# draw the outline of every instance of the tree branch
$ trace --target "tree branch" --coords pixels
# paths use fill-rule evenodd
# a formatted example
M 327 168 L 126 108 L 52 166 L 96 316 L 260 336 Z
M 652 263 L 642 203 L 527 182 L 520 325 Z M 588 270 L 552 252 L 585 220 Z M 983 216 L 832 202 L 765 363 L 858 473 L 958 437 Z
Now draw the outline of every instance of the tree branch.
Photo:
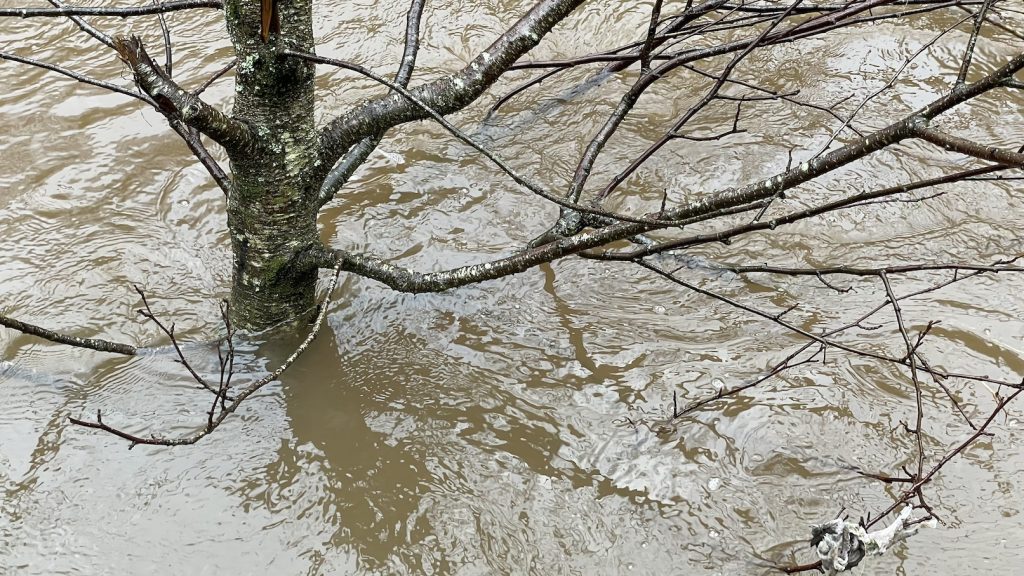
M 715 79 L 712 86 L 698 102 L 689 108 L 667 133 L 630 162 L 629 166 L 614 177 L 595 198 L 595 204 L 603 200 L 641 165 L 666 144 L 701 110 L 710 103 L 731 75 L 736 66 L 746 58 L 756 48 L 762 45 L 783 21 L 801 4 L 803 0 L 795 0 L 779 14 L 754 38 L 745 44 L 729 62 Z M 627 115 L 634 107 L 642 94 L 669 71 L 686 63 L 684 59 L 677 58 L 667 62 L 638 80 L 622 99 L 615 110 L 595 137 L 590 142 L 576 169 L 568 196 L 574 201 L 579 201 L 580 196 L 600 153 L 611 137 L 615 134 Z
M 759 231 L 772 230 L 788 224 L 844 208 L 865 204 L 876 199 L 909 192 L 925 188 L 959 182 L 973 177 L 1009 169 L 998 165 L 972 169 L 938 177 L 857 194 L 794 212 L 765 221 L 757 221 L 731 228 L 726 230 L 694 235 L 680 239 L 651 244 L 634 250 L 600 254 L 587 254 L 583 256 L 609 260 L 631 260 L 658 253 L 714 242 L 729 242 L 741 235 Z M 872 275 L 878 272 L 872 271 Z
M 140 39 L 136 36 L 127 37 L 119 36 L 114 41 L 114 46 L 121 58 L 132 69 L 137 85 L 156 102 L 158 109 L 170 119 L 179 120 L 185 124 L 198 130 L 231 151 L 253 149 L 256 145 L 256 138 L 247 125 L 231 118 L 183 89 L 166 75 L 147 53 Z
M 688 222 L 658 218 L 637 217 L 609 212 L 602 209 L 578 205 L 548 191 L 515 170 L 493 152 L 445 119 L 443 115 L 429 106 L 412 92 L 398 84 L 387 80 L 362 66 L 344 61 L 286 49 L 282 54 L 318 63 L 331 65 L 356 72 L 387 86 L 422 110 L 455 137 L 476 150 L 513 179 L 517 183 L 542 198 L 569 210 L 615 221 L 654 225 L 659 227 L 683 225 Z M 330 198 L 320 197 L 325 203 Z
M 431 108 L 444 115 L 460 110 L 475 100 L 496 81 L 523 55 L 535 47 L 552 28 L 571 14 L 584 0 L 541 0 L 522 18 L 468 65 L 460 71 L 416 88 L 410 91 Z M 392 94 L 371 101 L 355 108 L 328 123 L 321 132 L 319 161 L 314 180 L 322 180 L 342 155 L 353 145 L 364 138 L 400 124 L 427 118 L 429 114 L 400 94 Z
M 168 119 L 169 126 L 176 132 L 211 176 L 226 197 L 230 194 L 231 184 L 230 178 L 203 143 L 197 130 L 192 129 L 179 120 Z
M 738 274 L 763 273 L 796 276 L 846 275 L 866 277 L 887 274 L 905 274 L 928 271 L 952 271 L 956 272 L 967 271 L 975 272 L 979 271 L 996 273 L 1001 272 L 1024 272 L 1024 267 L 1008 265 L 1001 262 L 992 265 L 972 264 L 918 264 L 896 265 L 874 268 L 862 268 L 842 266 L 834 266 L 818 268 L 794 268 L 763 265 L 737 266 L 726 264 L 716 264 L 714 268 Z
M 132 345 L 120 343 L 99 339 L 83 338 L 60 333 L 35 325 L 20 321 L 0 313 L 0 324 L 14 330 L 56 343 L 98 351 L 132 356 L 137 354 L 137 348 Z
M 63 75 L 76 81 L 130 97 L 141 101 L 159 110 L 160 108 L 156 101 L 146 94 L 126 89 L 111 83 L 88 77 L 68 69 L 36 60 L 0 51 L 0 60 L 6 60 L 37 67 Z M 222 190 L 226 196 L 230 189 L 230 179 L 223 169 L 204 146 L 198 134 L 191 129 L 179 119 L 168 117 L 169 126 L 177 133 Z
M 1020 54 L 980 81 L 955 90 L 901 120 L 848 145 L 774 176 L 738 189 L 727 189 L 698 198 L 674 209 L 665 211 L 664 217 L 673 222 L 695 219 L 771 198 L 783 190 L 797 186 L 912 136 L 932 118 L 999 85 L 1002 80 L 1024 67 L 1024 54 Z M 326 251 L 312 256 L 313 264 L 322 267 L 340 266 L 344 270 L 377 280 L 396 290 L 407 292 L 435 292 L 522 272 L 533 266 L 671 225 L 667 224 L 626 222 L 557 239 L 512 256 L 481 264 L 425 274 L 391 264 L 377 257 L 350 253 L 344 250 Z M 667 249 L 663 246 L 639 249 L 633 259 Z M 773 222 L 751 224 L 774 228 Z M 994 169 L 982 168 L 978 174 Z
M 91 36 L 109 48 L 114 48 L 112 38 L 98 29 L 88 23 L 82 18 L 78 16 L 72 15 L 66 17 L 70 20 L 82 31 Z M 69 7 L 61 0 L 47 0 L 50 4 L 58 9 L 65 9 Z
M 104 7 L 66 6 L 55 8 L 0 8 L 0 17 L 17 17 L 21 18 L 87 16 L 107 16 L 125 18 L 130 17 L 163 14 L 177 11 L 206 8 L 211 9 L 223 9 L 223 3 L 219 0 L 174 0 L 165 2 L 159 2 L 148 6 L 128 7 Z
M 332 200 L 336 193 L 348 180 L 359 166 L 363 164 L 373 150 L 378 146 L 387 130 L 383 130 L 365 138 L 353 147 L 331 171 L 321 186 L 319 201 L 321 206 Z M 422 14 L 426 0 L 412 0 L 407 16 L 405 47 L 399 68 L 394 79 L 394 84 L 407 89 L 414 68 L 419 47 L 419 31 Z
M 992 3 L 992 0 L 985 0 L 980 9 L 974 16 L 975 20 L 974 26 L 962 59 L 961 65 L 955 85 L 960 86 L 966 83 L 967 77 L 973 57 L 978 37 L 983 24 L 986 20 L 986 14 Z
M 1024 168 L 1024 145 L 1016 152 L 979 144 L 970 140 L 948 134 L 922 126 L 915 130 L 915 136 L 945 149 L 981 159 L 996 162 L 1008 166 L 1019 168 Z
M 19 63 L 37 67 L 63 75 L 85 84 L 101 88 L 136 99 L 140 100 L 157 108 L 156 102 L 147 95 L 123 88 L 114 84 L 86 76 L 63 67 L 47 63 L 37 60 L 0 51 L 0 59 Z
M 178 438 L 151 436 L 146 437 L 131 433 L 109 425 L 103 422 L 101 413 L 97 411 L 96 420 L 92 421 L 69 417 L 71 423 L 88 428 L 97 429 L 114 435 L 129 441 L 129 450 L 139 444 L 169 446 L 192 445 L 216 430 L 248 398 L 268 384 L 278 379 L 310 346 L 324 324 L 340 273 L 340 267 L 335 269 L 328 284 L 325 296 L 319 306 L 319 312 L 305 339 L 285 361 L 275 370 L 239 389 L 228 402 L 227 390 L 232 375 L 233 361 L 231 357 L 226 361 L 222 358 L 221 386 L 215 391 L 216 396 L 207 418 L 206 425 L 200 430 L 190 435 Z M 224 314 L 229 339 L 234 332 Z M 233 356 L 233 347 L 229 344 L 229 355 Z M 219 403 L 220 410 L 216 411 Z
M 164 70 L 168 78 L 173 77 L 172 63 L 173 57 L 173 53 L 171 38 L 170 29 L 166 18 L 162 12 L 157 15 L 163 38 L 163 44 L 165 59 Z M 151 0 L 155 5 L 159 5 L 160 0 Z

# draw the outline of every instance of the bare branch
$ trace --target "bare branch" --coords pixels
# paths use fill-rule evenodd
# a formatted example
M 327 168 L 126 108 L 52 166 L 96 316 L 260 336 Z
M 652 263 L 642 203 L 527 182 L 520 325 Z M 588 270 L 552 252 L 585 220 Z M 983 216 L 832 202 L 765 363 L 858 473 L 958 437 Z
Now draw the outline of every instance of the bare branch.
M 156 102 L 147 95 L 123 88 L 114 84 L 86 76 L 75 72 L 63 67 L 43 62 L 37 60 L 0 51 L 0 59 L 11 61 L 37 67 L 63 75 L 85 84 L 101 88 L 139 100 L 156 107 Z
M 649 74 L 651 66 L 651 54 L 654 46 L 657 30 L 657 26 L 660 19 L 663 0 L 655 0 L 652 8 L 649 25 L 646 37 L 640 51 L 641 71 L 642 74 Z
M 172 46 L 169 26 L 163 13 L 158 13 L 158 19 L 163 38 L 165 59 L 164 70 L 168 78 L 173 77 L 172 64 Z M 155 5 L 159 5 L 160 0 L 152 0 Z
M 116 50 L 127 65 L 132 69 L 136 82 L 140 88 L 155 100 L 159 110 L 170 119 L 179 120 L 205 134 L 229 150 L 244 150 L 253 149 L 256 145 L 256 138 L 247 125 L 231 118 L 184 90 L 173 81 L 153 61 L 145 50 L 141 41 L 137 36 L 115 38 L 114 42 Z
M 341 187 L 345 184 L 355 171 L 379 144 L 386 131 L 382 130 L 376 134 L 365 138 L 348 151 L 342 159 L 331 171 L 324 181 L 321 187 L 319 201 L 321 206 L 330 201 Z M 414 68 L 419 47 L 419 31 L 422 14 L 426 0 L 412 0 L 407 16 L 405 47 L 399 68 L 394 79 L 394 84 L 403 88 L 407 88 Z
M 970 17 L 967 16 L 948 26 L 919 47 L 911 56 L 907 58 L 893 74 L 886 83 L 866 96 L 842 121 L 840 125 L 811 157 L 816 157 L 826 152 L 845 129 L 852 128 L 853 121 L 864 108 L 872 101 L 893 87 L 896 82 L 914 61 L 933 47 L 944 36 L 957 28 Z
M 17 320 L 6 315 L 0 314 L 0 324 L 11 329 L 56 343 L 103 352 L 132 356 L 137 354 L 137 348 L 132 345 L 98 339 L 84 338 L 68 335 Z
M 679 239 L 654 244 L 633 250 L 612 253 L 590 254 L 585 256 L 611 260 L 632 260 L 658 253 L 714 242 L 729 242 L 739 236 L 757 231 L 774 230 L 781 226 L 844 208 L 865 203 L 870 200 L 905 193 L 924 188 L 958 182 L 974 176 L 988 174 L 1008 168 L 1002 166 L 987 166 L 943 176 L 857 194 L 820 205 L 797 211 L 765 221 L 760 221 L 734 227 L 726 230 L 695 235 Z M 820 269 L 808 273 L 818 274 Z
M 698 102 L 689 108 L 665 135 L 630 162 L 629 166 L 614 176 L 593 201 L 598 204 L 605 198 L 638 168 L 666 144 L 699 112 L 713 100 L 739 63 L 743 61 L 754 49 L 764 44 L 766 40 L 803 0 L 795 0 L 753 39 L 746 43 L 730 61 L 715 80 L 712 86 Z M 580 195 L 600 152 L 634 106 L 642 93 L 651 85 L 669 71 L 686 63 L 675 59 L 662 65 L 646 77 L 639 80 L 619 104 L 616 110 L 589 145 L 575 173 L 569 196 L 573 201 L 579 201 Z
M 82 18 L 78 16 L 72 15 L 66 17 L 78 26 L 80 30 L 91 36 L 109 48 L 114 48 L 112 38 L 98 29 L 89 24 Z M 49 3 L 59 9 L 65 9 L 69 7 L 60 0 L 48 0 Z
M 144 292 L 138 285 L 133 287 L 142 300 L 144 308 L 137 310 L 139 314 L 156 325 L 160 331 L 164 333 L 169 339 L 179 359 L 179 363 L 183 365 L 195 381 L 203 388 L 211 392 L 217 393 L 217 390 L 212 387 L 192 366 L 188 361 L 180 347 L 175 334 L 175 328 L 174 323 L 169 327 L 162 323 L 152 311 Z
M 1024 53 L 982 80 L 942 97 L 908 117 L 855 142 L 775 176 L 739 189 L 729 189 L 698 198 L 684 205 L 666 212 L 666 217 L 675 220 L 698 218 L 723 210 L 750 205 L 754 202 L 769 199 L 781 190 L 798 185 L 914 135 L 916 129 L 928 120 L 960 103 L 994 88 L 1003 79 L 1024 66 Z M 312 256 L 316 265 L 326 267 L 340 264 L 343 269 L 380 281 L 397 290 L 409 292 L 433 292 L 522 272 L 532 266 L 650 231 L 665 225 L 627 222 L 555 240 L 510 257 L 483 264 L 463 267 L 443 272 L 423 274 L 391 264 L 373 256 L 352 254 L 342 250 Z M 635 250 L 633 259 L 680 246 L 679 241 Z M 742 229 L 775 228 L 778 220 L 749 224 Z M 995 170 L 990 167 L 968 172 L 973 175 Z M 871 195 L 859 195 L 858 200 L 867 199 Z M 851 198 L 841 202 L 848 205 Z
M 681 410 L 674 407 L 672 419 L 679 418 L 703 408 L 716 401 L 756 387 L 788 369 L 820 360 L 824 363 L 827 346 L 819 341 L 809 340 L 773 367 L 754 380 L 731 387 L 724 387 L 712 395 L 697 400 Z M 948 378 L 960 378 L 988 383 L 989 378 L 973 375 L 952 374 L 932 368 L 923 359 L 919 358 L 926 372 L 944 389 L 968 424 L 972 429 L 977 430 L 942 381 Z M 865 321 L 892 304 L 887 300 L 855 319 L 840 326 L 823 331 L 821 337 L 829 340 L 836 336 L 855 328 L 866 330 L 874 330 L 863 325 Z M 968 274 L 956 275 L 950 279 L 895 298 L 897 302 L 906 300 L 934 292 L 952 284 L 968 280 L 986 272 L 981 270 Z M 772 314 L 761 311 L 756 314 L 777 324 L 783 314 Z M 795 360 L 802 354 L 813 347 L 813 352 L 802 360 Z M 931 327 L 931 322 L 914 346 L 916 351 L 924 335 Z M 663 276 L 677 283 L 670 272 Z M 1009 382 L 997 382 L 997 384 L 1014 386 Z M 657 424 L 651 428 L 660 428 L 662 424 Z
M 961 443 L 947 452 L 928 472 L 919 476 L 911 487 L 906 490 L 893 504 L 884 511 L 872 522 L 868 526 L 874 525 L 882 518 L 895 510 L 901 505 L 913 498 L 924 485 L 931 481 L 934 476 L 950 461 L 955 457 L 960 454 L 981 437 L 987 434 L 987 429 L 999 414 L 1003 413 L 1008 405 L 1024 390 L 1024 380 L 1012 393 L 1000 401 L 987 418 L 977 430 Z
M 178 120 L 168 119 L 169 126 L 177 133 L 211 176 L 227 198 L 230 193 L 231 183 L 230 178 L 204 145 L 198 132 Z
M 918 372 L 916 352 L 916 346 L 912 343 L 905 325 L 899 300 L 893 291 L 886 272 L 882 271 L 879 275 L 884 287 L 895 316 L 898 328 L 906 347 L 907 352 L 905 359 L 909 366 L 915 393 L 916 407 L 916 423 L 913 432 L 916 441 L 918 454 L 917 463 L 917 472 L 914 478 L 920 478 L 923 472 L 924 461 L 925 457 L 921 427 L 923 419 L 922 392 Z
M 223 3 L 219 0 L 172 0 L 168 1 L 156 2 L 149 6 L 127 7 L 99 7 L 69 6 L 65 5 L 55 8 L 0 8 L 0 17 L 17 17 L 21 18 L 87 16 L 107 16 L 125 18 L 129 17 L 164 14 L 177 11 L 206 8 L 211 9 L 223 9 Z
M 996 273 L 1001 272 L 1024 272 L 1024 267 L 1007 265 L 1007 262 L 1000 262 L 992 265 L 972 264 L 920 264 L 892 265 L 876 268 L 862 268 L 843 266 L 836 266 L 816 268 L 793 268 L 762 265 L 738 266 L 726 264 L 716 264 L 714 268 L 738 274 L 759 273 L 766 273 L 796 276 L 848 275 L 853 276 L 874 276 L 904 274 L 926 271 L 979 271 Z
M 888 300 L 857 320 L 841 328 L 821 334 L 815 334 L 782 319 L 780 314 L 772 314 L 714 291 L 700 287 L 693 283 L 677 277 L 672 271 L 667 271 L 644 260 L 635 260 L 634 263 L 653 272 L 669 281 L 696 293 L 706 296 L 769 321 L 809 340 L 814 344 L 837 349 L 863 357 L 907 367 L 911 366 L 914 360 L 907 357 L 900 358 L 853 347 L 830 337 L 855 326 L 860 326 L 864 320 L 890 304 Z M 957 374 L 927 367 L 927 373 L 939 378 L 961 378 L 981 382 L 989 382 L 1021 390 L 1024 384 L 998 380 L 983 375 Z M 896 299 L 901 300 L 924 293 L 932 292 L 953 282 L 946 282 Z
M 1016 152 L 982 145 L 966 139 L 944 133 L 921 125 L 915 131 L 915 136 L 945 149 L 981 159 L 996 162 L 1001 164 L 1018 168 L 1024 168 L 1024 146 Z
M 146 94 L 124 88 L 111 83 L 86 76 L 62 67 L 43 62 L 37 60 L 0 51 L 0 59 L 11 61 L 37 67 L 58 73 L 82 83 L 104 89 L 142 101 L 156 109 L 162 109 L 157 101 Z M 168 121 L 171 128 L 178 134 L 226 195 L 230 189 L 230 179 L 223 169 L 204 146 L 198 134 L 179 118 L 168 116 Z
M 450 114 L 467 106 L 495 82 L 523 55 L 535 47 L 552 28 L 571 14 L 584 0 L 540 0 L 529 12 L 462 70 L 411 90 L 417 98 L 442 115 Z M 330 122 L 323 130 L 321 136 L 321 150 L 318 170 L 324 177 L 342 155 L 355 143 L 382 130 L 430 116 L 423 109 L 399 94 L 392 94 L 369 102 L 355 108 Z
M 578 205 L 548 191 L 530 179 L 515 170 L 493 152 L 445 119 L 442 114 L 417 97 L 413 91 L 408 90 L 396 83 L 387 80 L 359 65 L 340 60 L 285 49 L 282 54 L 318 63 L 331 65 L 356 72 L 387 86 L 404 98 L 410 101 L 422 110 L 455 137 L 476 150 L 493 163 L 517 183 L 538 196 L 562 207 L 581 213 L 589 214 L 618 221 L 652 225 L 656 227 L 677 226 L 690 221 L 668 220 L 658 218 L 638 217 L 614 213 L 596 208 Z M 322 197 L 321 201 L 326 201 L 330 198 Z
M 198 96 L 210 87 L 213 83 L 235 67 L 237 64 L 237 59 L 233 59 L 233 60 L 214 73 L 214 74 L 200 85 L 193 93 L 194 96 Z
M 206 425 L 200 430 L 188 436 L 173 438 L 155 436 L 143 437 L 103 423 L 99 410 L 95 420 L 91 421 L 69 417 L 71 423 L 88 428 L 97 429 L 114 435 L 129 441 L 129 450 L 139 444 L 169 446 L 192 445 L 216 430 L 248 398 L 268 384 L 278 379 L 310 346 L 322 327 L 341 272 L 340 266 L 335 269 L 328 284 L 325 295 L 319 306 L 319 312 L 306 338 L 286 360 L 275 370 L 241 388 L 228 403 L 226 398 L 231 373 L 221 380 L 211 412 L 215 411 L 220 403 L 220 409 L 215 416 L 208 415 Z M 228 325 L 228 339 L 234 333 Z M 233 358 L 233 347 L 230 354 Z M 233 361 L 229 366 L 233 367 Z
M 992 3 L 992 0 L 985 0 L 980 9 L 975 16 L 974 26 L 968 42 L 955 85 L 960 87 L 966 83 L 967 77 L 973 57 L 978 37 L 982 26 L 986 19 L 986 14 Z
M 815 346 L 815 342 L 809 342 L 790 354 L 772 368 L 760 376 L 748 382 L 731 387 L 724 387 L 713 394 L 697 400 L 677 411 L 674 406 L 672 419 L 678 419 L 702 409 L 719 400 L 737 395 L 745 391 L 756 387 L 795 367 L 816 362 L 818 356 L 824 354 L 825 345 L 818 345 L 814 352 L 802 360 L 795 360 L 806 350 Z

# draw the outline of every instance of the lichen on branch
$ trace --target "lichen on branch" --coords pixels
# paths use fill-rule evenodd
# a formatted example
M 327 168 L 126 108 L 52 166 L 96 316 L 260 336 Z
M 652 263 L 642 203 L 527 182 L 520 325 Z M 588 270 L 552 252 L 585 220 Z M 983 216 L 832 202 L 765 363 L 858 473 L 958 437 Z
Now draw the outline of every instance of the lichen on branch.
M 206 135 L 230 151 L 255 150 L 257 139 L 247 125 L 228 116 L 179 86 L 152 59 L 146 51 L 140 38 L 133 36 L 116 36 L 113 42 L 115 50 L 132 71 L 137 85 L 156 102 L 161 112 L 173 120 L 178 120 Z

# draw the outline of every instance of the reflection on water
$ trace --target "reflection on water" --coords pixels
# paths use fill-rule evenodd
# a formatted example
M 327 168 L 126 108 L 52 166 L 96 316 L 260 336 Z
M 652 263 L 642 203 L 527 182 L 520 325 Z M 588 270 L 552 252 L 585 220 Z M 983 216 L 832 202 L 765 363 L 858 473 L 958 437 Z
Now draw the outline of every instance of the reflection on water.
M 802 366 L 750 392 L 663 427 L 628 424 L 661 422 L 676 393 L 683 404 L 759 373 L 800 343 L 782 330 L 623 265 L 567 260 L 505 280 L 438 295 L 397 295 L 371 282 L 348 278 L 322 335 L 283 379 L 254 397 L 225 427 L 193 449 L 126 448 L 121 441 L 68 426 L 66 417 L 97 409 L 130 429 L 185 433 L 203 419 L 206 405 L 152 327 L 135 321 L 133 282 L 143 286 L 185 339 L 208 343 L 219 335 L 216 307 L 229 279 L 222 196 L 154 115 L 120 99 L 5 63 L 0 66 L 7 88 L 0 96 L 0 224 L 4 231 L 0 291 L 5 312 L 78 333 L 157 345 L 141 358 L 124 359 L 64 349 L 6 331 L 0 337 L 0 573 L 20 574 L 759 574 L 768 561 L 805 562 L 807 525 L 846 509 L 854 515 L 886 507 L 895 491 L 857 478 L 850 469 L 897 470 L 914 452 L 913 442 L 895 431 L 912 416 L 912 388 L 892 368 L 836 355 L 825 365 Z M 421 268 L 469 263 L 521 244 L 549 224 L 555 211 L 524 200 L 503 176 L 425 122 L 391 135 L 322 220 L 325 237 L 340 247 L 368 247 Z M 1019 254 L 1019 187 L 979 183 L 926 203 L 870 207 L 694 254 L 690 275 L 740 299 L 779 310 L 801 301 L 806 330 L 850 316 L 879 298 L 878 287 L 856 279 L 842 305 L 816 281 L 713 274 L 702 264 L 715 259 L 806 264 Z M 880 561 L 879 572 L 947 574 L 1014 567 L 1021 536 L 1021 421 L 1014 413 L 996 423 L 1000 434 L 967 451 L 934 482 L 935 505 L 947 524 Z M 826 138 L 828 118 L 768 101 L 747 118 L 749 132 L 715 145 L 679 142 L 630 183 L 635 192 L 622 206 L 658 201 L 666 185 L 678 200 L 693 190 L 745 182 L 781 168 L 790 146 L 808 154 Z M 463 118 L 511 163 L 551 187 L 563 186 L 586 135 L 595 131 L 612 100 L 631 80 L 629 73 L 609 77 L 576 98 L 564 98 L 595 71 L 581 69 L 515 99 L 485 128 L 472 126 L 490 101 Z M 946 18 L 926 26 L 878 26 L 829 41 L 815 40 L 766 52 L 746 71 L 779 70 L 769 81 L 820 104 L 871 91 Z M 915 327 L 937 317 L 930 351 L 946 366 L 987 366 L 1005 376 L 1022 374 L 1020 279 L 1000 276 L 948 288 L 927 303 L 904 307 Z M 319 7 L 323 51 L 386 69 L 400 54 L 404 1 Z M 524 1 L 431 5 L 424 36 L 422 79 L 468 59 Z M 116 80 L 123 75 L 115 57 L 96 59 L 92 45 L 68 40 L 70 25 L 17 21 L 0 39 L 35 56 Z M 577 55 L 598 41 L 625 41 L 646 10 L 597 1 L 581 11 L 578 27 L 557 31 L 538 57 Z M 659 87 L 641 102 L 630 137 L 614 141 L 594 181 L 610 175 L 701 91 L 696 82 L 688 92 Z M 949 158 L 915 144 L 916 161 L 888 153 L 835 174 L 807 196 L 937 173 Z M 868 112 L 879 122 L 931 98 L 959 55 L 962 34 L 919 59 L 907 82 Z M 173 15 L 181 78 L 202 78 L 230 58 L 227 43 L 209 44 L 216 14 Z M 936 418 L 924 424 L 928 454 L 934 458 L 969 430 L 950 417 L 947 398 L 928 389 L 923 402 Z M 239 342 L 243 378 L 283 359 L 302 335 L 288 332 L 267 343 Z M 1024 107 L 988 100 L 971 128 L 1008 147 L 1005 125 L 1021 125 Z M 333 110 L 375 93 L 375 85 L 333 75 L 322 80 L 322 102 Z M 992 404 L 984 387 L 963 387 L 958 396 L 975 417 Z M 982 43 L 978 58 L 994 62 L 1012 49 L 1007 41 Z M 186 353 L 211 371 L 216 361 L 212 346 L 194 343 Z M 733 112 L 727 107 L 700 118 L 710 132 Z M 208 92 L 214 100 L 231 96 L 230 81 Z M 884 335 L 867 334 L 856 344 L 881 345 Z M 907 278 L 897 289 L 908 292 L 922 281 Z

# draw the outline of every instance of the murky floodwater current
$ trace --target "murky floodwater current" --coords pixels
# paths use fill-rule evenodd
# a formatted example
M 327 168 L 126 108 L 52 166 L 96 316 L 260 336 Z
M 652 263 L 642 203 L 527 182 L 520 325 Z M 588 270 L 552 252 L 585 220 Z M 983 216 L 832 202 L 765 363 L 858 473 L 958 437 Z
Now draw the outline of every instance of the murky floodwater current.
M 0 329 L 0 574 L 761 574 L 767 561 L 808 562 L 807 525 L 846 510 L 855 516 L 886 508 L 896 490 L 854 475 L 851 466 L 891 473 L 912 462 L 913 442 L 899 427 L 913 417 L 913 392 L 904 373 L 840 353 L 679 421 L 664 435 L 625 422 L 664 417 L 674 391 L 687 401 L 755 376 L 802 343 L 775 325 L 676 287 L 634 266 L 569 259 L 510 278 L 437 295 L 398 295 L 373 282 L 346 277 L 324 333 L 281 382 L 265 389 L 214 435 L 192 449 L 126 448 L 124 441 L 68 425 L 67 418 L 103 409 L 105 419 L 135 430 L 186 433 L 202 423 L 207 406 L 153 326 L 137 321 L 137 282 L 188 341 L 209 342 L 218 338 L 217 301 L 226 294 L 230 274 L 223 197 L 158 116 L 130 100 L 0 60 L 0 309 L 14 316 L 78 334 L 153 345 L 151 353 L 131 359 L 72 350 Z M 421 269 L 449 267 L 511 252 L 547 226 L 555 214 L 435 126 L 422 123 L 394 132 L 322 218 L 324 236 L 335 246 L 373 251 Z M 963 185 L 927 202 L 868 206 L 694 254 L 711 260 L 794 265 L 991 260 L 1021 253 L 1022 186 L 1007 182 Z M 1016 409 L 937 478 L 928 494 L 947 526 L 925 532 L 869 568 L 879 574 L 967 574 L 1021 567 L 1024 428 Z M 788 148 L 799 161 L 823 143 L 834 120 L 781 102 L 751 104 L 741 133 L 717 143 L 677 142 L 634 179 L 622 209 L 676 194 L 752 181 L 783 168 Z M 564 186 L 584 145 L 632 76 L 615 76 L 576 99 L 562 97 L 597 70 L 581 68 L 515 99 L 487 126 L 478 120 L 494 96 L 455 118 L 518 168 L 555 189 Z M 949 14 L 900 25 L 884 24 L 762 52 L 745 68 L 747 77 L 825 105 L 852 93 L 855 101 L 881 86 L 901 61 L 960 16 Z M 1001 275 L 952 286 L 903 308 L 913 326 L 940 319 L 926 347 L 936 364 L 1018 380 L 1024 373 L 1024 279 Z M 689 279 L 776 312 L 800 301 L 807 329 L 855 317 L 884 296 L 876 280 L 841 296 L 810 279 L 723 276 L 697 267 Z M 366 0 L 318 7 L 321 51 L 389 71 L 401 51 L 405 2 Z M 428 3 L 420 79 L 463 64 L 529 1 Z M 115 57 L 58 21 L 0 21 L 0 48 L 130 84 Z M 634 39 L 650 4 L 590 3 L 541 46 L 539 57 L 567 56 Z M 805 192 L 819 195 L 938 174 L 970 163 L 916 142 L 845 169 Z M 878 126 L 932 99 L 954 76 L 966 34 L 961 28 L 915 61 L 901 85 L 865 111 L 865 124 Z M 592 181 L 607 179 L 708 87 L 693 77 L 682 77 L 646 97 Z M 193 87 L 231 58 L 217 13 L 173 14 L 177 77 Z M 1024 131 L 1024 100 L 1005 92 L 949 116 L 945 125 L 1014 149 Z M 971 433 L 944 396 L 928 388 L 925 446 L 933 460 Z M 281 361 L 303 335 L 299 330 L 240 344 L 241 380 Z M 369 81 L 324 71 L 321 91 L 324 115 L 378 92 Z M 990 70 L 1024 43 L 994 30 L 979 48 L 979 67 Z M 993 402 L 984 386 L 953 382 L 970 415 L 982 418 Z M 110 32 L 133 30 L 157 47 L 154 23 L 95 20 Z M 900 350 L 891 324 L 852 343 Z M 713 109 L 696 124 L 712 134 L 734 114 L 731 105 Z M 186 353 L 211 371 L 217 358 L 208 344 L 189 344 Z M 230 77 L 208 91 L 209 99 L 225 103 L 232 93 Z M 902 294 L 937 276 L 894 280 Z

